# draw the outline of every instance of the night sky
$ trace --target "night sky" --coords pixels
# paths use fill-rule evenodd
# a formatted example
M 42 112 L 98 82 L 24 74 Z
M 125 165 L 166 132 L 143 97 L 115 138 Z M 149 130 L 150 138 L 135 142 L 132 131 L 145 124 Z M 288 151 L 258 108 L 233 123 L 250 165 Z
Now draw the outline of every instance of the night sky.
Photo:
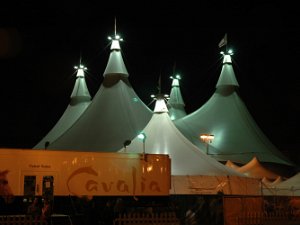
M 240 85 L 239 94 L 258 125 L 274 145 L 295 162 L 300 162 L 299 143 L 299 132 L 297 118 L 300 112 L 300 82 L 298 69 L 300 60 L 300 10 L 294 5 L 285 1 L 278 3 L 271 1 L 250 1 L 242 4 L 238 1 L 203 1 L 195 3 L 157 3 L 152 1 L 131 5 L 118 4 L 114 2 L 103 4 L 96 1 L 75 1 L 70 5 L 65 3 L 24 1 L 23 3 L 11 2 L 0 6 L 0 51 L 1 99 L 0 122 L 1 128 L 0 147 L 31 148 L 54 126 L 66 108 L 75 82 L 75 71 L 72 66 L 78 65 L 80 58 L 83 64 L 89 68 L 85 77 L 92 97 L 96 93 L 103 79 L 103 74 L 109 55 L 109 42 L 106 36 L 114 34 L 114 19 L 117 19 L 117 32 L 125 39 L 121 44 L 124 60 L 130 76 L 129 80 L 138 96 L 148 105 L 152 100 L 149 95 L 156 93 L 159 75 L 162 80 L 162 91 L 169 95 L 172 81 L 168 78 L 174 71 L 182 75 L 181 90 L 188 114 L 195 111 L 205 103 L 214 92 L 216 83 L 221 71 L 222 61 L 218 44 L 224 35 L 228 33 L 228 46 L 234 50 L 233 65 L 236 76 Z

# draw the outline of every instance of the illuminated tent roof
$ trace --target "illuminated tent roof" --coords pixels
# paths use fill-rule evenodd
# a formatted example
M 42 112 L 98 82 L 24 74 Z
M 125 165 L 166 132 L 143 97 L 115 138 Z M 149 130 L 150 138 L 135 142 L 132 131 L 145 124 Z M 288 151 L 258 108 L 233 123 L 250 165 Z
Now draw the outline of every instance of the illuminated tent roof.
M 61 136 L 61 135 L 73 125 L 87 108 L 91 101 L 91 97 L 86 84 L 85 79 L 84 70 L 86 69 L 82 64 L 78 67 L 74 67 L 77 69 L 76 81 L 70 98 L 70 102 L 68 106 L 61 117 L 55 125 L 47 134 L 33 149 L 42 149 L 46 148 L 49 143 L 51 143 Z
M 194 112 L 174 122 L 178 129 L 191 141 L 201 149 L 205 149 L 204 144 L 200 141 L 199 134 L 214 134 L 214 141 L 209 144 L 209 151 L 210 155 L 219 161 L 225 161 L 230 160 L 234 162 L 244 164 L 248 162 L 255 156 L 262 162 L 269 162 L 293 165 L 293 163 L 288 159 L 270 142 L 257 125 L 251 116 L 242 100 L 240 98 L 237 92 L 239 86 L 232 66 L 231 55 L 224 55 L 222 71 L 216 86 L 216 91 L 204 105 Z
M 129 76 L 122 57 L 119 41 L 120 37 L 116 34 L 112 40 L 110 56 L 104 74 L 104 80 L 86 111 L 74 125 L 58 139 L 49 145 L 48 149 L 74 150 L 87 151 L 107 151 L 111 152 L 116 151 L 122 147 L 125 140 L 134 138 L 145 126 L 149 121 L 152 115 L 152 111 L 144 104 L 136 94 L 129 82 L 128 77 Z
M 171 120 L 175 120 L 183 117 L 186 116 L 186 112 L 184 108 L 185 106 L 185 104 L 182 97 L 180 89 L 179 80 L 181 79 L 179 75 L 174 76 L 176 77 L 171 76 L 172 82 L 172 86 L 169 100 L 167 101 L 168 105 L 169 113 Z
M 274 181 L 275 180 L 279 177 L 281 176 L 277 174 L 264 167 L 255 156 L 251 161 L 244 165 L 236 169 L 238 171 L 244 174 L 249 177 L 257 178 L 261 178 L 261 179 L 265 177 L 266 178 Z
M 163 98 L 163 97 L 158 96 L 156 102 L 153 116 L 147 125 L 143 130 L 143 132 L 146 136 L 145 143 L 137 137 L 132 140 L 131 144 L 126 147 L 126 152 L 130 153 L 132 152 L 139 153 L 143 152 L 143 143 L 145 148 L 145 153 L 158 154 L 168 154 L 171 159 L 171 171 L 172 175 L 206 175 L 215 176 L 228 175 L 243 176 L 243 175 L 225 166 L 214 159 L 208 156 L 201 151 L 181 134 L 169 117 L 167 107 Z M 125 149 L 121 149 L 120 151 L 125 151 Z

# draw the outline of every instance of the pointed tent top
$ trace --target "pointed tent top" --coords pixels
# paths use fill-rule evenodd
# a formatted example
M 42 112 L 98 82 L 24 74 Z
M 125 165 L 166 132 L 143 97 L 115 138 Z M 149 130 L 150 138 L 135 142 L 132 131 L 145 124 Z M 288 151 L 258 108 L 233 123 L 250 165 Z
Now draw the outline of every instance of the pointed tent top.
M 165 94 L 160 94 L 160 93 L 156 95 L 152 95 L 150 96 L 156 100 L 154 109 L 154 113 L 159 113 L 168 112 L 168 110 L 165 100 L 166 102 L 166 98 L 167 100 L 169 96 Z
M 77 70 L 76 81 L 71 96 L 71 100 L 70 104 L 72 105 L 76 104 L 80 102 L 89 102 L 91 99 L 91 97 L 85 82 L 85 76 L 84 71 L 88 68 L 81 64 L 78 65 L 80 66 L 75 66 L 73 67 Z
M 112 40 L 111 49 L 112 50 L 121 50 L 119 41 L 123 41 L 123 38 L 119 37 L 121 36 L 117 34 L 116 22 L 116 18 L 115 17 L 114 30 L 114 36 L 110 37 L 112 36 L 107 37 L 109 38 L 107 39 Z
M 76 77 L 84 77 L 84 71 L 87 70 L 87 66 L 86 68 L 85 66 L 81 64 L 78 66 L 74 66 L 74 70 L 75 68 L 77 70 L 77 74 Z
M 111 48 L 109 49 L 114 50 L 121 50 L 119 41 L 123 41 L 123 38 L 120 37 L 120 35 L 116 34 L 112 37 L 110 36 L 107 38 L 112 41 Z
M 173 79 L 172 84 L 172 86 L 170 94 L 170 98 L 168 101 L 169 114 L 171 119 L 174 120 L 176 120 L 185 116 L 186 116 L 186 113 L 184 108 L 185 106 L 185 104 L 182 97 L 179 85 L 179 80 L 182 78 L 178 74 L 174 76 L 170 76 L 171 79 Z
M 109 40 L 112 40 L 111 47 L 111 51 L 107 65 L 103 75 L 105 77 L 110 74 L 112 75 L 115 74 L 123 75 L 123 76 L 127 77 L 129 76 L 121 54 L 121 50 L 119 41 L 120 41 L 124 40 L 118 35 L 116 34 L 112 37 L 108 37 Z
M 172 87 L 179 87 L 179 81 L 181 78 L 181 77 L 178 73 L 177 75 L 173 77 L 174 76 L 170 76 L 170 77 L 173 81 L 172 82 Z
M 230 49 L 227 53 L 221 52 L 224 58 L 223 59 L 223 64 L 221 73 L 219 79 L 217 83 L 216 88 L 227 86 L 232 86 L 239 87 L 239 85 L 236 79 L 236 78 L 232 65 L 231 55 L 233 54 L 231 50 Z

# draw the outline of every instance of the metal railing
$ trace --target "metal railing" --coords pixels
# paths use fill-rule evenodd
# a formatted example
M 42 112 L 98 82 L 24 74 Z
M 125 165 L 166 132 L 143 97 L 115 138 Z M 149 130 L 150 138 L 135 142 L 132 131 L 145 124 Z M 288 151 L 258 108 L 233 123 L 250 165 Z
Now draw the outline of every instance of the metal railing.
M 286 212 L 273 212 L 269 213 L 263 212 L 245 212 L 237 217 L 236 224 L 239 225 L 300 225 L 300 218 L 298 217 L 294 217 L 293 214 Z
M 44 220 L 39 217 L 33 217 L 29 215 L 8 215 L 4 216 L 0 216 L 0 225 L 46 225 L 48 224 L 47 221 Z
M 115 219 L 114 220 L 113 224 L 116 225 L 167 225 L 180 225 L 180 221 L 179 220 L 174 212 L 162 212 L 160 213 L 135 213 L 119 214 L 119 216 Z

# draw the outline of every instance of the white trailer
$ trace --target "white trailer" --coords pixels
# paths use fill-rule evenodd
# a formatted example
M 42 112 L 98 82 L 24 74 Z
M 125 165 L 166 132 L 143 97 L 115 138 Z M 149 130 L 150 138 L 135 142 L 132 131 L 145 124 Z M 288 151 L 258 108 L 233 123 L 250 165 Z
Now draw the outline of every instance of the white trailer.
M 0 151 L 0 195 L 27 196 L 41 196 L 45 195 L 60 196 L 160 196 L 169 195 L 171 174 L 170 167 L 170 159 L 168 155 L 154 154 L 111 153 L 95 152 L 64 151 L 44 150 L 18 149 L 12 149 L 2 148 Z

